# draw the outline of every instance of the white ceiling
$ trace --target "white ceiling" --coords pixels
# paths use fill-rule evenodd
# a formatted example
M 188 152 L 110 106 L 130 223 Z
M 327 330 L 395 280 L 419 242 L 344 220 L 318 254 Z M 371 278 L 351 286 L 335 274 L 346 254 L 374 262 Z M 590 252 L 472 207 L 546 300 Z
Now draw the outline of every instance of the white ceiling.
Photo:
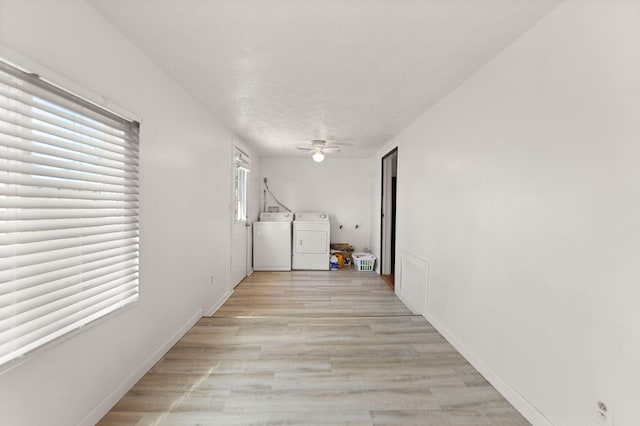
M 343 145 L 339 156 L 366 157 L 389 141 L 427 109 L 444 97 L 558 4 L 560 0 L 138 0 L 86 0 L 98 11 L 206 107 L 227 127 L 264 156 L 284 156 L 301 155 L 294 149 L 311 139 L 323 139 Z

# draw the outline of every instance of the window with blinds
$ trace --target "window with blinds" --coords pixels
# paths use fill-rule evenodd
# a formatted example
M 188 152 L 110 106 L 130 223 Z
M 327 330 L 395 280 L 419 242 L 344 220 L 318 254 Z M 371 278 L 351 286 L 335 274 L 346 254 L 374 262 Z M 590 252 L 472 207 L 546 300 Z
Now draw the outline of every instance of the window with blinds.
M 138 299 L 138 187 L 139 123 L 122 118 L 39 78 L 0 61 L 0 365 L 8 363 L 28 352 Z
M 235 154 L 234 158 L 235 162 L 235 183 L 234 187 L 235 199 L 235 222 L 242 222 L 247 220 L 247 197 L 248 199 L 247 189 L 249 168 L 249 158 L 246 153 L 235 147 Z

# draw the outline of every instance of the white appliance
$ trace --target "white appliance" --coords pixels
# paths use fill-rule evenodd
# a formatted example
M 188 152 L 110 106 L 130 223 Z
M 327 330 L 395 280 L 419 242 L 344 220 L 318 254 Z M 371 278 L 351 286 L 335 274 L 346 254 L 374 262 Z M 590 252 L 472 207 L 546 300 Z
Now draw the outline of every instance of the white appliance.
M 261 212 L 259 220 L 253 223 L 253 267 L 254 271 L 291 271 L 292 261 L 291 247 L 292 237 L 292 227 L 293 213 L 285 212 Z
M 328 270 L 330 261 L 329 247 L 330 245 L 330 223 L 328 214 L 320 212 L 309 213 L 304 212 L 300 213 L 296 213 L 293 225 L 293 244 L 292 269 L 297 270 Z

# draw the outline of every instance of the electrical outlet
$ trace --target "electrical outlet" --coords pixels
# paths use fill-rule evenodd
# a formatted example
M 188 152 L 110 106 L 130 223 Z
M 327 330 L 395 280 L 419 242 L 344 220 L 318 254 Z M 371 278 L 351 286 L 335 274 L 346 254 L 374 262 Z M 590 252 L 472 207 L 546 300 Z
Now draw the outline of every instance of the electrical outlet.
M 595 403 L 595 420 L 598 425 L 607 426 L 613 426 L 613 409 L 611 404 L 606 400 L 602 398 L 598 397 Z
M 214 277 L 212 274 L 210 277 L 210 282 L 212 286 L 214 283 Z
M 267 183 L 267 177 L 263 177 L 265 178 L 263 179 L 265 184 Z

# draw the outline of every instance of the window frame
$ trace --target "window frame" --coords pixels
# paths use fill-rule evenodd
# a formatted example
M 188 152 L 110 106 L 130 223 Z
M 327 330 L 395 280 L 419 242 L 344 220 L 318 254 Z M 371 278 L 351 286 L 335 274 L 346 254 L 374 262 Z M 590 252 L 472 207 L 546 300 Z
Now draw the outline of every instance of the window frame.
M 18 349 L 8 352 L 0 352 L 0 372 L 21 362 L 29 355 L 61 342 L 93 325 L 98 323 L 135 305 L 140 297 L 139 268 L 140 251 L 139 246 L 139 209 L 138 205 L 139 187 L 139 177 L 138 173 L 139 159 L 139 132 L 140 122 L 134 119 L 125 118 L 125 114 L 113 112 L 113 108 L 105 108 L 96 103 L 89 100 L 90 96 L 78 94 L 78 88 L 70 84 L 56 84 L 12 63 L 4 58 L 0 57 L 0 69 L 5 77 L 4 87 L 16 91 L 19 100 L 12 100 L 6 95 L 9 93 L 14 94 L 8 89 L 4 91 L 5 104 L 0 104 L 0 110 L 5 113 L 0 118 L 0 122 L 6 124 L 5 130 L 13 126 L 20 127 L 25 122 L 34 123 L 33 116 L 27 114 L 23 117 L 12 121 L 12 114 L 17 117 L 14 110 L 11 114 L 7 113 L 11 108 L 20 103 L 22 99 L 28 100 L 27 104 L 21 104 L 22 111 L 30 111 L 35 111 L 34 106 L 28 102 L 36 102 L 37 95 L 26 96 L 20 92 L 20 88 L 13 88 L 8 82 L 15 78 L 17 87 L 19 81 L 31 90 L 39 90 L 50 95 L 55 99 L 65 101 L 60 104 L 52 103 L 44 103 L 43 108 L 48 109 L 53 121 L 57 106 L 60 116 L 55 117 L 56 122 L 63 127 L 67 127 L 67 136 L 72 138 L 70 142 L 58 134 L 55 138 L 50 136 L 47 132 L 42 133 L 52 141 L 56 138 L 62 141 L 60 145 L 66 143 L 70 148 L 75 145 L 76 149 L 65 149 L 55 144 L 49 146 L 41 141 L 34 142 L 35 136 L 32 128 L 31 133 L 32 139 L 22 134 L 17 137 L 13 135 L 8 137 L 4 132 L 4 142 L 0 140 L 0 150 L 4 150 L 5 159 L 0 161 L 0 173 L 4 173 L 8 176 L 19 172 L 12 170 L 11 162 L 22 162 L 28 167 L 33 167 L 40 162 L 51 163 L 47 166 L 39 166 L 43 170 L 57 168 L 59 172 L 64 173 L 70 171 L 87 174 L 89 169 L 94 166 L 93 173 L 96 169 L 95 162 L 85 160 L 93 156 L 98 161 L 104 161 L 106 157 L 97 155 L 87 149 L 92 144 L 85 142 L 90 138 L 85 135 L 86 129 L 92 126 L 90 117 L 97 113 L 106 120 L 124 123 L 127 129 L 122 137 L 126 139 L 133 135 L 136 159 L 133 166 L 123 174 L 135 175 L 134 179 L 130 177 L 123 178 L 123 187 L 132 184 L 135 189 L 135 194 L 128 198 L 135 199 L 135 208 L 131 209 L 135 230 L 130 231 L 128 239 L 129 251 L 132 256 L 131 276 L 136 276 L 129 281 L 134 296 L 130 297 L 104 305 L 105 307 L 85 316 L 80 315 L 78 321 L 71 321 L 67 327 L 61 327 L 50 333 L 45 334 L 43 338 L 35 339 L 29 345 L 23 345 Z M 11 210 L 17 210 L 21 209 L 15 205 L 11 205 L 9 198 L 17 198 L 11 191 L 16 185 L 21 187 L 24 191 L 31 191 L 45 193 L 45 188 L 68 194 L 52 196 L 39 195 L 40 200 L 56 200 L 60 202 L 72 202 L 74 198 L 83 199 L 81 195 L 75 195 L 70 198 L 66 196 L 74 191 L 63 185 L 58 188 L 52 180 L 51 185 L 33 184 L 16 184 L 9 181 L 2 186 L 7 191 L 3 197 L 6 203 L 0 206 L 0 211 L 6 214 L 2 222 L 7 226 L 1 236 L 18 233 L 19 221 L 27 222 L 18 212 L 14 218 L 11 217 Z M 84 291 L 91 288 L 85 277 L 80 277 L 81 273 L 76 274 L 70 273 L 69 277 L 75 277 L 79 280 L 77 284 L 68 286 L 70 295 L 76 294 L 69 288 L 74 287 L 79 288 L 78 295 L 85 295 Z M 86 256 L 89 250 L 85 251 L 85 244 L 76 246 L 71 246 L 67 248 L 77 248 L 81 254 L 68 257 L 59 254 L 59 259 L 66 260 L 81 256 Z M 26 148 L 27 145 L 32 146 L 37 144 L 47 149 L 49 154 L 37 153 L 37 160 L 32 151 Z M 66 177 L 66 181 L 75 184 L 86 180 L 82 178 Z M 24 144 L 11 147 L 11 138 L 24 141 Z M 16 326 L 3 326 L 0 332 L 13 332 Z M 95 211 L 104 212 L 110 209 L 96 203 Z M 104 220 L 105 214 L 98 213 L 91 217 L 100 220 Z M 75 107 L 69 110 L 64 108 L 64 102 L 72 103 Z M 2 294 L 15 294 L 17 285 L 13 284 L 13 291 L 6 291 Z M 33 162 L 24 160 L 27 155 L 34 156 Z M 0 271 L 11 271 L 9 267 L 4 264 Z M 121 239 L 113 238 L 114 245 L 122 243 Z M 59 132 L 61 127 L 57 128 L 49 122 L 48 126 Z M 82 142 L 74 143 L 72 140 L 76 138 L 84 138 Z M 27 179 L 32 178 L 36 175 L 22 173 Z M 15 249 L 14 260 L 20 256 L 19 250 Z M 36 267 L 43 265 L 43 261 L 36 262 L 32 264 Z M 12 151 L 21 152 L 21 160 L 15 160 L 19 156 Z M 54 240 L 43 238 L 42 241 L 47 244 Z M 14 283 L 20 275 L 14 275 L 14 279 L 7 282 Z M 84 160 L 74 160 L 73 157 L 84 156 Z M 111 285 L 109 276 L 105 281 L 107 287 Z M 9 237 L 3 245 L 11 247 L 17 244 L 7 244 Z M 56 78 L 52 73 L 44 72 L 51 75 L 59 81 L 64 81 L 60 78 Z M 116 292 L 122 291 L 117 286 L 112 288 Z M 51 206 L 47 207 L 43 204 L 42 209 L 51 210 Z M 77 190 L 79 191 L 92 192 L 85 188 Z M 61 166 L 66 160 L 69 167 Z M 122 210 L 129 214 L 129 210 L 123 207 Z M 101 290 L 94 290 L 95 294 L 100 294 Z M 50 227 L 55 231 L 62 228 Z M 79 130 L 69 130 L 76 126 Z M 13 267 L 14 271 L 18 268 L 17 264 Z M 14 340 L 24 336 L 17 335 Z M 46 177 L 47 173 L 43 172 L 42 177 Z M 93 189 L 94 193 L 103 193 Z M 61 299 L 51 298 L 56 302 Z M 42 305 L 50 304 L 53 302 L 42 303 Z M 123 154 L 123 158 L 131 158 Z M 113 265 L 121 265 L 118 261 Z M 50 154 L 57 150 L 57 154 Z M 78 263 L 84 265 L 83 260 Z M 68 287 L 61 286 L 61 290 Z M 44 296 L 51 296 L 45 292 Z M 34 306 L 41 306 L 34 302 Z M 124 217 L 124 212 L 122 216 L 113 215 L 119 217 Z M 128 144 L 126 150 L 131 148 Z M 117 167 L 112 168 L 117 171 Z M 50 217 L 44 219 L 54 219 Z M 88 305 L 94 308 L 94 305 Z
M 233 165 L 234 171 L 234 224 L 242 223 L 246 223 L 248 219 L 248 211 L 247 207 L 248 199 L 248 184 L 250 168 L 249 167 L 249 156 L 237 147 L 234 147 L 235 152 Z

